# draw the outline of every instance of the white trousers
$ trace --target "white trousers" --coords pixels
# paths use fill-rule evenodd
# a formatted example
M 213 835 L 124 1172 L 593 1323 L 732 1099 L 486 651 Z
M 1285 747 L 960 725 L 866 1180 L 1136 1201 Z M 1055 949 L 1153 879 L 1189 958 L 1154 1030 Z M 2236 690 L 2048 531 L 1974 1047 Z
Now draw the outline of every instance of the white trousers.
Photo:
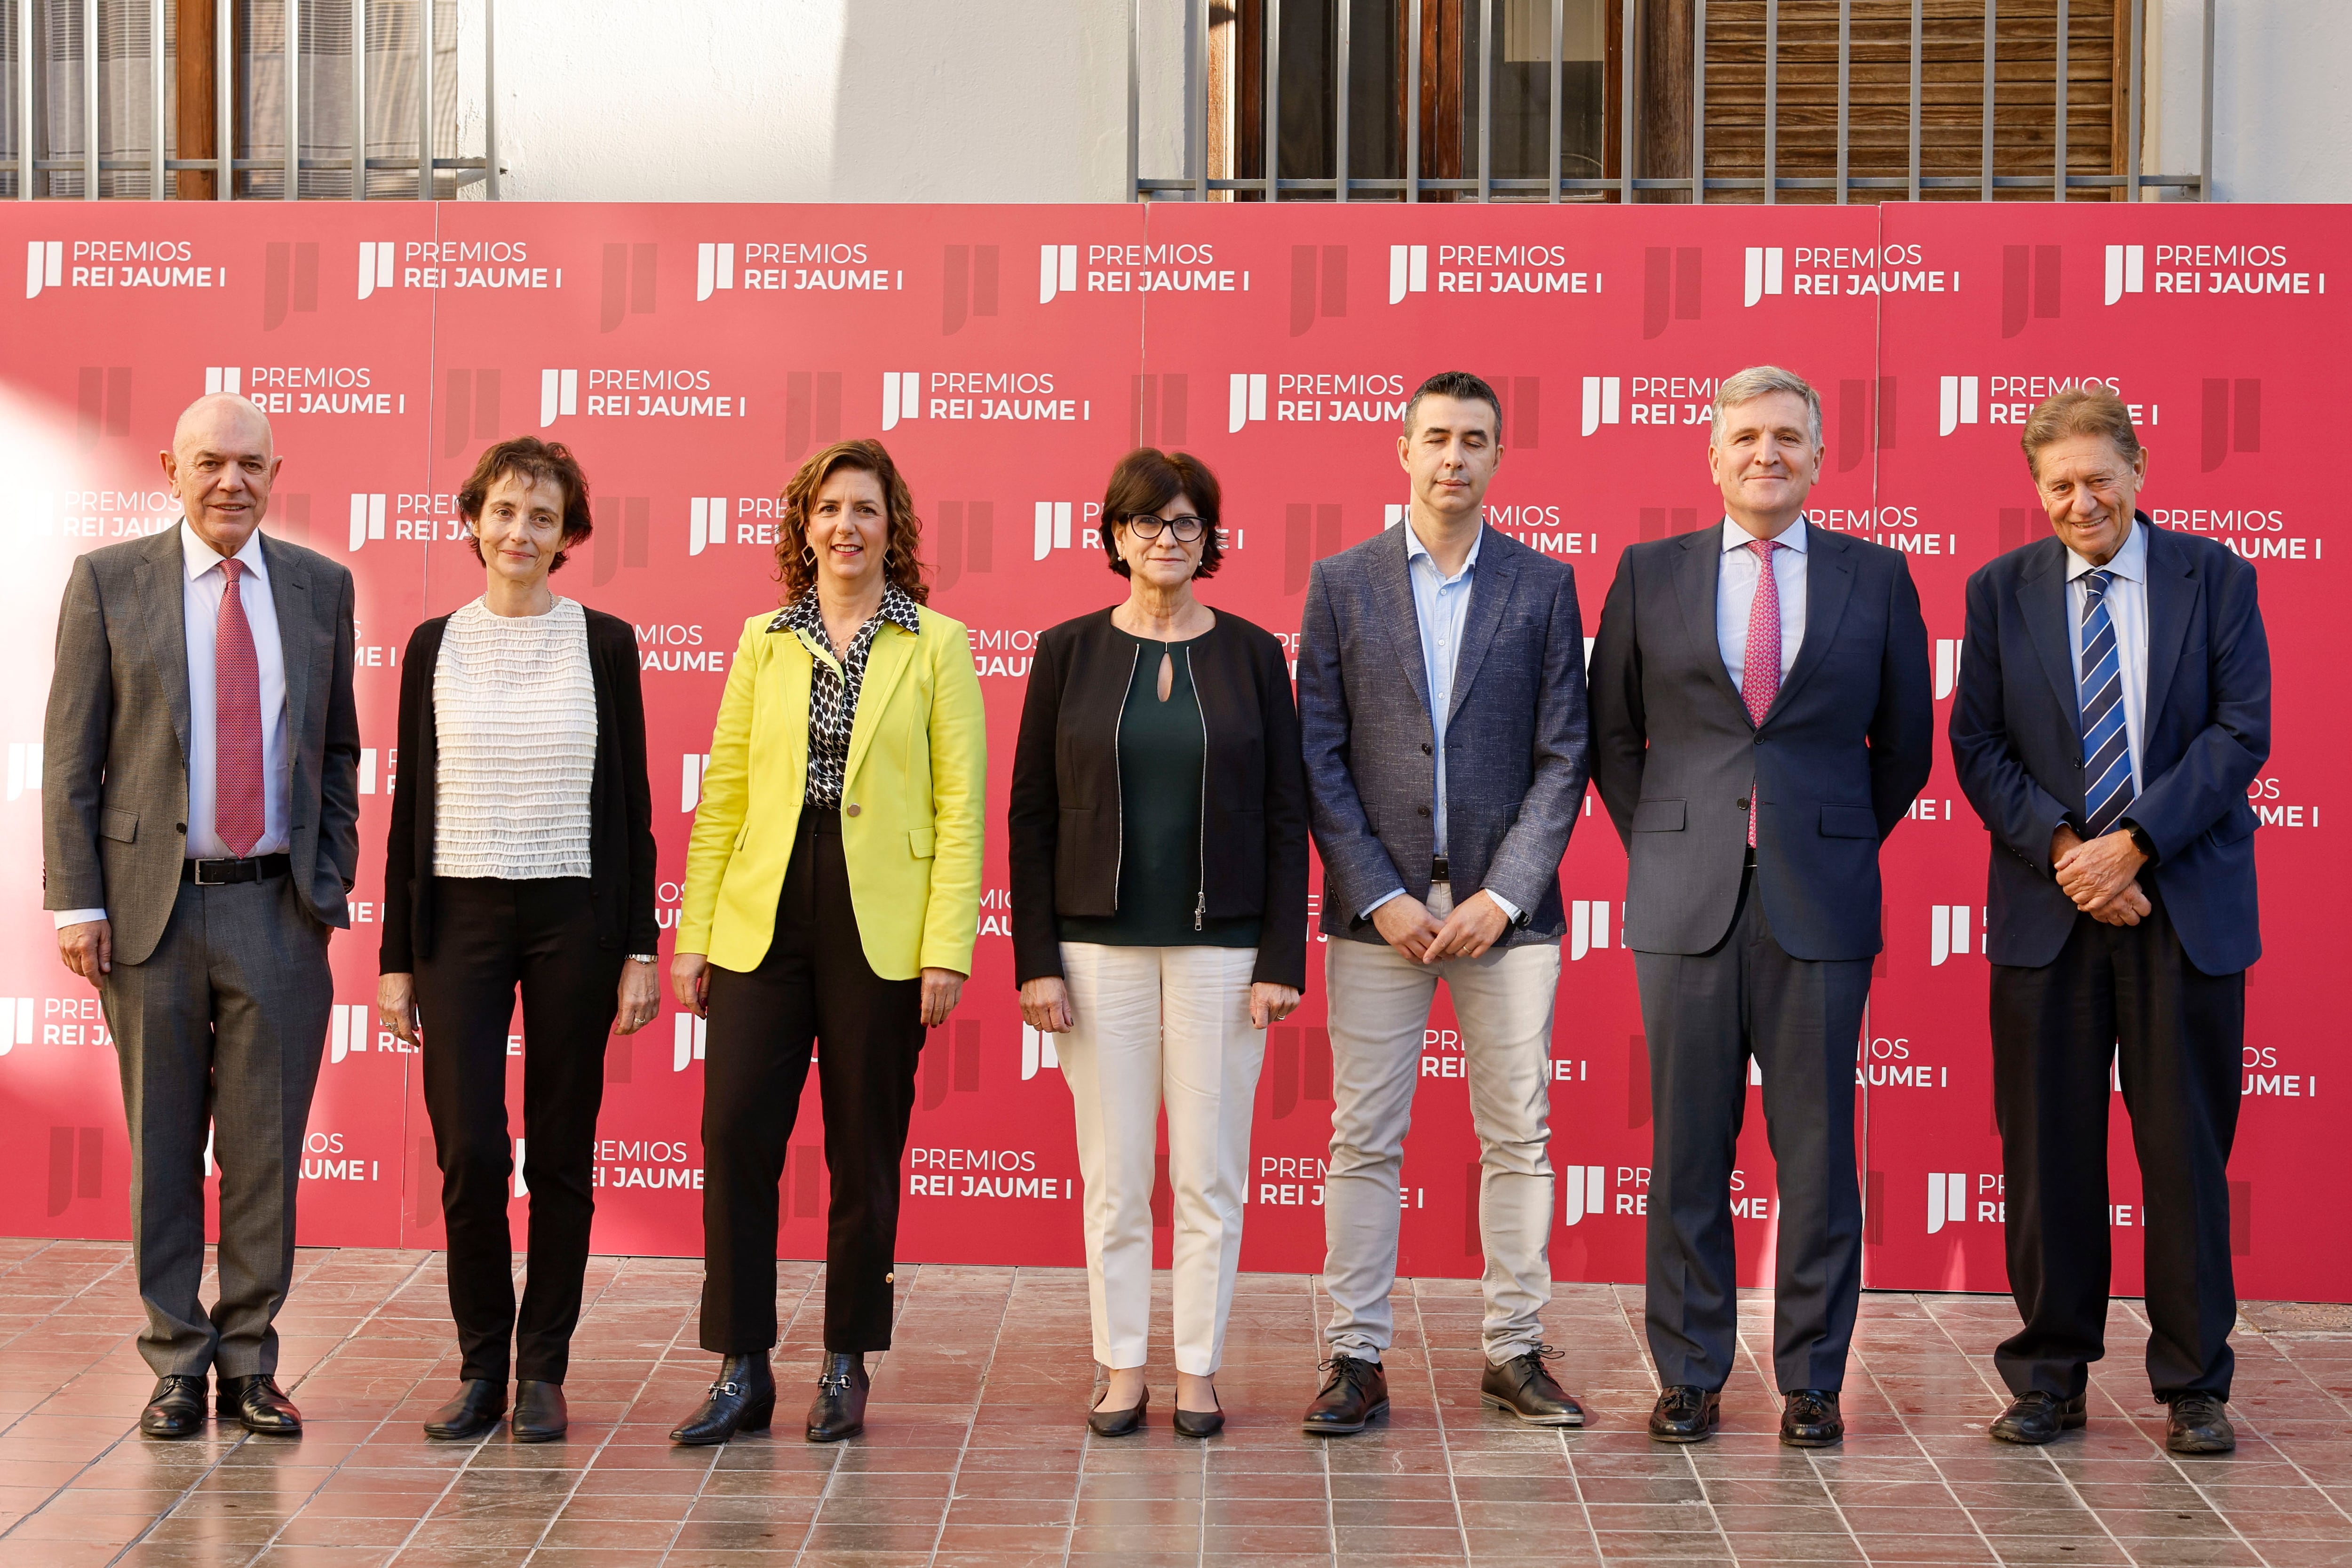
M 1174 1360 L 1179 1372 L 1203 1377 L 1217 1372 L 1237 1273 L 1251 1124 L 1264 1051 L 1264 1032 L 1251 1027 L 1248 999 L 1256 950 L 1200 946 L 1153 948 L 1064 942 L 1060 950 L 1076 1026 L 1055 1043 L 1076 1112 L 1095 1358 L 1109 1369 L 1141 1367 L 1147 1360 L 1153 1243 L 1150 1203 L 1155 1184 L 1158 1121 L 1164 1100 L 1169 1131 L 1169 1178 L 1173 1198 L 1172 1303 Z
M 1500 1364 L 1541 1344 L 1540 1314 L 1551 1293 L 1548 1245 L 1554 1194 L 1549 1148 L 1549 1041 L 1561 960 L 1557 942 L 1495 949 L 1479 957 L 1417 965 L 1387 944 L 1334 939 L 1327 946 L 1327 994 L 1334 1067 L 1335 1106 L 1325 1196 L 1328 1250 L 1324 1283 L 1333 1305 L 1326 1337 L 1332 1352 L 1377 1362 L 1394 1336 L 1390 1294 L 1397 1270 L 1402 1156 L 1435 986 L 1444 980 L 1459 1023 L 1470 1106 L 1481 1155 L 1479 1220 L 1484 1256 L 1482 1344 L 1491 1363 Z M 1452 906 L 1447 889 L 1437 886 L 1428 905 L 1442 921 Z

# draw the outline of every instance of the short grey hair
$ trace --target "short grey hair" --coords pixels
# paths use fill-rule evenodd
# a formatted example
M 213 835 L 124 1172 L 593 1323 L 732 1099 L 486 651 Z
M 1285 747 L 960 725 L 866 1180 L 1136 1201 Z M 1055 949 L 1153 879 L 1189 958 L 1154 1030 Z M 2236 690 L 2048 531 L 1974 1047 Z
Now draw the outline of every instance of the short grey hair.
M 1760 365 L 1746 368 L 1722 381 L 1713 405 L 1711 441 L 1719 445 L 1725 437 L 1725 413 L 1729 409 L 1773 394 L 1790 394 L 1802 398 L 1809 411 L 1811 443 L 1817 451 L 1823 446 L 1823 417 L 1821 398 L 1812 385 L 1796 373 L 1773 365 Z

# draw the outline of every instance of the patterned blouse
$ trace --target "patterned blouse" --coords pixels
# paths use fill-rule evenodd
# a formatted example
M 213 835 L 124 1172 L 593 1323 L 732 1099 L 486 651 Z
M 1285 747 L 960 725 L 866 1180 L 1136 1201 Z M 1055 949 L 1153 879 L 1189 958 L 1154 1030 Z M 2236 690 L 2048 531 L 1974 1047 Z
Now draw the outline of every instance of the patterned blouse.
M 836 668 L 815 589 L 811 589 L 780 612 L 768 626 L 771 633 L 795 632 L 824 656 L 815 658 L 812 679 L 808 729 L 808 770 L 804 805 L 836 811 L 842 805 L 848 752 L 859 696 L 873 642 L 884 621 L 919 634 L 918 604 L 895 584 L 887 584 L 879 609 L 860 628 Z

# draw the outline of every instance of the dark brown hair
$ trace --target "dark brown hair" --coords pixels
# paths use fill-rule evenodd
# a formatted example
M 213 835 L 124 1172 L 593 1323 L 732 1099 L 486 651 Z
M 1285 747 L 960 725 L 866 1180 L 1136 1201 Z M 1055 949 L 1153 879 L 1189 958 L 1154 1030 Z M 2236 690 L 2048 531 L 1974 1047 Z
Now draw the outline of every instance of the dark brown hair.
M 1494 411 L 1496 421 L 1494 433 L 1496 445 L 1501 446 L 1502 413 L 1498 395 L 1486 381 L 1471 373 L 1461 371 L 1449 371 L 1433 374 L 1417 388 L 1405 405 L 1404 429 L 1408 437 L 1412 433 L 1419 402 L 1429 396 L 1443 396 L 1461 401 L 1484 401 Z
M 1220 519 L 1221 491 L 1218 482 L 1203 462 L 1190 454 L 1139 447 L 1120 459 L 1108 480 L 1101 514 L 1101 538 L 1112 571 L 1125 578 L 1132 573 L 1120 554 L 1112 531 L 1115 524 L 1135 517 L 1151 515 L 1180 496 L 1188 498 L 1205 524 L 1200 564 L 1194 574 L 1195 580 L 1213 576 L 1222 560 Z
M 478 538 L 479 518 L 491 487 L 501 478 L 510 478 L 530 485 L 553 481 L 562 489 L 562 538 L 564 548 L 558 549 L 550 565 L 551 573 L 564 566 L 570 550 L 586 540 L 593 531 L 588 482 L 572 453 L 564 445 L 520 436 L 487 447 L 457 497 L 457 508 L 468 525 L 467 542 L 478 561 L 484 560 Z
M 919 557 L 920 526 L 908 487 L 884 446 L 877 440 L 865 438 L 835 442 L 809 458 L 795 472 L 782 494 L 785 512 L 779 526 L 775 553 L 785 603 L 796 602 L 814 585 L 815 558 L 805 539 L 809 510 L 829 476 L 843 468 L 875 475 L 884 494 L 887 524 L 885 565 L 887 579 L 919 604 L 928 604 L 929 586 L 923 580 L 925 567 Z
M 2031 413 L 2021 432 L 2021 446 L 2029 461 L 2029 468 L 2037 479 L 2040 451 L 2051 444 L 2073 437 L 2095 436 L 2107 438 L 2128 464 L 2137 465 L 2141 449 L 2127 406 L 2116 393 L 2104 384 L 2093 384 L 2064 389 L 2042 402 Z

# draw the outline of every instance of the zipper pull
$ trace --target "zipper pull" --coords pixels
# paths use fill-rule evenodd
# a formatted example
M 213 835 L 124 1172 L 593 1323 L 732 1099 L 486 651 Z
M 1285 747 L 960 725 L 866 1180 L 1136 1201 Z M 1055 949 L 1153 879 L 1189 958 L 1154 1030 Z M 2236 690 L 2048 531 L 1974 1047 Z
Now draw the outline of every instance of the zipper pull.
M 1194 913 L 1194 929 L 1196 932 L 1202 931 L 1205 910 L 1205 892 L 1204 888 L 1196 898 L 1196 906 Z

